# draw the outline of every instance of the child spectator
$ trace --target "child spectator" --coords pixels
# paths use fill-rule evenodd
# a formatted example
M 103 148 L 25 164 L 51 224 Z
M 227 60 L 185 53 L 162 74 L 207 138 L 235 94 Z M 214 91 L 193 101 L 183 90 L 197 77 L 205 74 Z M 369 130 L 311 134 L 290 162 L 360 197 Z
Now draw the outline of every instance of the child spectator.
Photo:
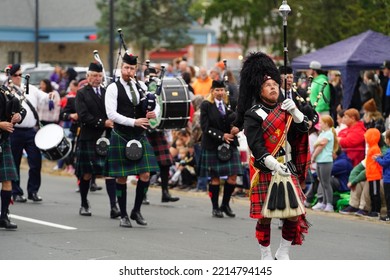
M 374 128 L 370 128 L 365 132 L 364 136 L 368 147 L 366 159 L 366 177 L 369 184 L 369 189 L 371 201 L 371 211 L 367 216 L 374 217 L 378 217 L 381 209 L 380 188 L 380 181 L 382 178 L 382 168 L 380 164 L 373 158 L 381 154 L 381 150 L 378 143 L 380 142 L 381 135 L 378 129 Z
M 383 167 L 383 177 L 384 187 L 385 197 L 387 209 L 387 215 L 383 217 L 381 215 L 380 220 L 385 221 L 390 221 L 390 150 L 389 148 L 384 156 L 382 156 L 374 155 L 374 159 Z M 390 130 L 387 130 L 385 136 L 385 142 L 389 147 L 390 145 Z
M 316 210 L 322 210 L 326 212 L 334 212 L 333 203 L 333 190 L 330 181 L 333 164 L 333 155 L 338 149 L 337 135 L 333 127 L 334 123 L 332 117 L 325 115 L 320 118 L 320 127 L 322 131 L 314 145 L 314 151 L 312 155 L 312 162 L 317 162 L 317 175 L 323 191 L 323 202 L 319 202 L 311 209 Z

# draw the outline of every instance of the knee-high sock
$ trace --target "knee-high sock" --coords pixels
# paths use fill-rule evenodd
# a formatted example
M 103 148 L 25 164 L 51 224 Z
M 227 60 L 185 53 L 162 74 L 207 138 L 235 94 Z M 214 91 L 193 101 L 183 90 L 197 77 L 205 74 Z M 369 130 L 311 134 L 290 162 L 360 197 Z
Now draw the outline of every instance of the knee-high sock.
M 223 205 L 229 206 L 229 203 L 230 199 L 235 187 L 235 185 L 229 184 L 226 180 L 224 186 L 224 191 L 223 195 L 222 204 Z
M 147 189 L 150 181 L 145 182 L 139 179 L 137 183 L 136 190 L 136 194 L 135 198 L 133 211 L 139 212 L 141 207 L 142 203 L 145 193 L 145 189 Z
M 213 208 L 214 209 L 218 209 L 219 207 L 219 202 L 218 204 L 219 197 L 219 193 L 220 187 L 219 185 L 215 185 L 209 184 L 209 196 L 211 200 Z
M 122 184 L 116 183 L 116 193 L 121 214 L 121 218 L 127 216 L 127 186 L 126 184 Z
M 105 180 L 107 195 L 108 193 L 110 204 L 110 208 L 116 206 L 116 182 L 114 178 L 106 178 Z
M 160 166 L 160 170 L 161 186 L 163 191 L 166 190 L 168 190 L 169 174 L 169 166 Z
M 11 199 L 12 193 L 12 191 L 1 190 L 1 195 L 0 193 L 1 199 L 1 217 L 2 219 L 8 216 L 8 210 Z
M 293 241 L 294 237 L 295 238 L 297 231 L 298 221 L 293 221 L 286 219 L 285 219 L 283 224 L 282 231 L 282 235 L 283 239 L 290 241 Z
M 82 178 L 80 178 L 80 182 L 79 186 L 81 199 L 81 206 L 84 207 L 88 207 L 88 202 L 87 198 L 89 190 L 90 180 L 85 180 Z
M 256 226 L 256 237 L 258 241 L 259 244 L 265 247 L 268 247 L 270 244 L 270 233 L 271 231 L 270 224 L 261 224 L 257 223 Z

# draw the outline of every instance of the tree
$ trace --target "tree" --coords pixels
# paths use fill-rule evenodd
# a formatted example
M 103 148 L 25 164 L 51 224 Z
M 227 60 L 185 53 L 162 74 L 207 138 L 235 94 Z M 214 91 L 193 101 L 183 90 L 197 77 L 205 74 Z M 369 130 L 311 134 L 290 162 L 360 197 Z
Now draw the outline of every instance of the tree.
M 390 0 L 351 0 L 347 1 L 333 0 L 302 0 L 298 1 L 288 1 L 292 11 L 289 15 L 287 33 L 289 57 L 294 57 L 301 54 L 330 44 L 371 29 L 375 31 L 390 35 Z M 265 1 L 261 0 L 198 0 L 195 4 L 198 12 L 203 11 L 202 15 L 206 24 L 215 19 L 221 19 L 221 35 L 218 39 L 221 45 L 231 41 L 241 44 L 244 57 L 252 43 L 264 46 L 266 42 L 272 45 L 266 52 L 283 55 L 283 48 L 282 19 L 278 13 L 282 0 Z
M 140 60 L 144 62 L 146 51 L 159 48 L 176 49 L 184 47 L 192 42 L 188 34 L 188 31 L 194 19 L 188 13 L 191 0 L 135 0 L 131 1 L 127 0 L 115 0 L 114 13 L 115 26 L 122 29 L 126 43 L 140 51 Z M 102 15 L 97 24 L 98 28 L 98 36 L 102 43 L 108 42 L 109 31 L 108 29 L 109 13 L 108 0 L 98 0 L 97 5 Z

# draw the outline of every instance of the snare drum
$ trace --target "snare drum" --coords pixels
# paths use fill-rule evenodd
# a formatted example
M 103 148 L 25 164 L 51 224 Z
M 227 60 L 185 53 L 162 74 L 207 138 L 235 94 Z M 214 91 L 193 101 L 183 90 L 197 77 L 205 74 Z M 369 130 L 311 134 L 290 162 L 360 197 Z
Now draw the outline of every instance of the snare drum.
M 37 132 L 34 140 L 36 145 L 41 151 L 47 159 L 55 161 L 62 159 L 68 156 L 72 149 L 72 145 L 70 141 L 65 137 L 64 129 L 60 126 L 56 124 L 49 124 L 41 128 Z
M 191 104 L 190 95 L 188 90 L 188 86 L 182 78 L 178 77 L 176 78 L 164 78 L 162 82 L 162 88 L 160 96 L 157 96 L 156 100 L 160 106 L 160 113 L 156 119 L 151 119 L 149 122 L 151 128 L 158 129 L 177 129 L 186 127 L 190 117 L 190 102 Z

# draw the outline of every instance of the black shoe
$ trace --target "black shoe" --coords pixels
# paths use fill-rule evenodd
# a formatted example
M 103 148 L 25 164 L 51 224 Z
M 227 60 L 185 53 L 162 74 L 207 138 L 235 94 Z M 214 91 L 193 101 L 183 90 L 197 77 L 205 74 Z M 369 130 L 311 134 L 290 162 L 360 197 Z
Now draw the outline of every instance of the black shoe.
M 93 192 L 102 190 L 102 187 L 99 186 L 95 183 L 91 183 L 90 186 L 90 191 Z
M 38 193 L 32 193 L 28 195 L 28 199 L 30 200 L 34 200 L 32 201 L 36 202 L 42 201 L 42 198 L 41 197 L 36 194 Z
M 82 216 L 91 216 L 92 214 L 89 207 L 84 207 L 82 206 L 79 211 L 79 214 Z
M 126 216 L 120 219 L 120 227 L 132 228 L 132 226 L 130 220 L 128 216 Z
M 142 216 L 140 212 L 132 211 L 130 217 L 131 219 L 136 221 L 137 224 L 145 226 L 147 225 L 147 223 Z
M 112 206 L 110 213 L 110 217 L 111 219 L 115 219 L 121 215 L 121 214 L 118 208 L 116 207 L 118 206 L 114 206 L 113 208 Z
M 235 213 L 233 213 L 229 205 L 221 205 L 220 210 L 226 214 L 228 216 L 234 218 L 236 216 Z
M 389 222 L 390 220 L 390 216 L 382 216 L 378 219 L 382 221 Z
M 0 220 L 0 228 L 11 229 L 17 229 L 17 225 L 16 224 L 11 222 L 8 217 L 6 217 L 1 219 Z
M 177 197 L 173 197 L 168 193 L 170 192 L 164 191 L 163 190 L 162 199 L 161 201 L 165 203 L 166 202 L 175 202 L 179 200 L 181 198 Z
M 220 209 L 213 209 L 212 212 L 212 216 L 218 218 L 222 218 L 224 217 L 223 214 Z
M 27 201 L 27 199 L 22 195 L 15 195 L 13 199 L 14 202 L 19 202 L 23 203 Z
M 148 199 L 146 194 L 145 193 L 142 203 L 144 205 L 150 205 L 150 201 Z

